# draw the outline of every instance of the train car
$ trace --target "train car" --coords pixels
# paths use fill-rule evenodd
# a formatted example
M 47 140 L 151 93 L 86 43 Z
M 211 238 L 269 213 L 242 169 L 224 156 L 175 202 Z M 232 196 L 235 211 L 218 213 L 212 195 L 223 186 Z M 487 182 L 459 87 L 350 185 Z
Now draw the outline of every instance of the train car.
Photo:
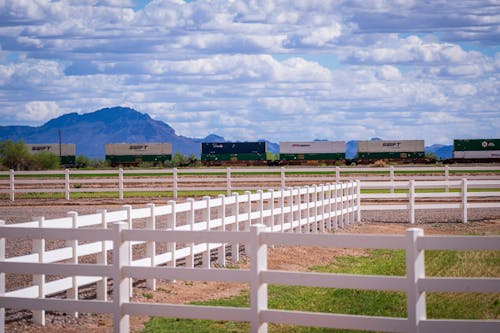
M 210 143 L 201 143 L 201 160 L 204 165 L 265 165 L 267 162 L 272 160 L 272 154 L 268 152 L 266 142 L 210 142 Z
M 48 144 L 26 144 L 31 154 L 35 154 L 41 152 L 48 152 L 60 157 L 60 161 L 61 165 L 68 167 L 76 166 L 76 144 L 68 144 L 50 143 Z
M 455 139 L 453 146 L 453 160 L 457 162 L 481 162 L 496 161 L 500 160 L 500 139 Z
M 369 141 L 358 141 L 358 150 L 357 159 L 361 161 L 380 160 L 396 160 L 402 162 L 419 162 L 425 160 L 425 153 L 424 140 L 373 140 Z
M 162 164 L 172 159 L 172 145 L 169 143 L 114 143 L 114 144 L 105 144 L 105 158 L 112 166 L 123 165 L 137 166 L 142 162 L 151 162 L 157 164 Z
M 346 146 L 345 141 L 314 141 L 310 142 L 279 142 L 280 150 L 279 157 L 281 164 L 315 164 L 319 163 L 334 164 L 338 161 L 345 161 L 345 154 Z

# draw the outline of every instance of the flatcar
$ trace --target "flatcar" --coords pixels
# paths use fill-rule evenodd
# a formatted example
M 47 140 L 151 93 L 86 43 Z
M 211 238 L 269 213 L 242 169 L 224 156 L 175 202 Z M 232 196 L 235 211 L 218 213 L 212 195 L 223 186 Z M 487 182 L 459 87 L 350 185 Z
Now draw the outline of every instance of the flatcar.
M 105 145 L 105 158 L 113 167 L 118 165 L 127 166 L 136 166 L 143 162 L 150 162 L 154 164 L 163 164 L 172 159 L 172 145 L 169 143 L 113 143 Z
M 59 157 L 61 165 L 67 167 L 71 167 L 76 165 L 76 144 L 68 144 L 50 143 L 48 144 L 26 144 L 30 153 L 35 154 L 41 152 L 48 152 L 53 154 Z

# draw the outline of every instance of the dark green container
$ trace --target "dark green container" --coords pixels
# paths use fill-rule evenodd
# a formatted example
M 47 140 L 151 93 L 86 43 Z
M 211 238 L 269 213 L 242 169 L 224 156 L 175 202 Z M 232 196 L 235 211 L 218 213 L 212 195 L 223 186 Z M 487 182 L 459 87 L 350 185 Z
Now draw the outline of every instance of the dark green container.
M 500 139 L 454 139 L 454 151 L 474 151 L 495 150 L 500 150 Z
M 172 160 L 172 156 L 168 154 L 169 155 L 105 155 L 105 159 L 113 164 L 131 164 L 145 162 L 164 162 Z
M 267 151 L 266 142 L 222 142 L 218 143 L 202 143 L 202 155 L 210 155 L 239 154 L 265 154 Z
M 408 159 L 425 158 L 425 152 L 376 152 L 372 153 L 364 152 L 358 152 L 358 156 L 356 156 L 360 159 Z

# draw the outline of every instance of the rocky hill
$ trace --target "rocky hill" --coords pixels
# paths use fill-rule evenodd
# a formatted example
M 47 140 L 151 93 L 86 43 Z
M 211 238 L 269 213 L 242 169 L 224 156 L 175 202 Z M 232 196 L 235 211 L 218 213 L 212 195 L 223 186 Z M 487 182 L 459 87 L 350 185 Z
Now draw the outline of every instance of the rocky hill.
M 22 140 L 26 143 L 57 143 L 59 139 L 59 129 L 61 134 L 62 143 L 76 143 L 77 155 L 85 155 L 91 158 L 104 158 L 105 152 L 104 148 L 106 143 L 153 142 L 167 142 L 172 143 L 173 153 L 180 152 L 185 155 L 194 154 L 199 156 L 201 142 L 214 142 L 225 141 L 223 137 L 212 134 L 204 138 L 191 138 L 177 135 L 172 127 L 161 121 L 153 120 L 148 114 L 144 114 L 130 108 L 120 107 L 112 107 L 99 110 L 91 113 L 81 114 L 74 113 L 66 114 L 51 120 L 39 127 L 19 126 L 0 126 L 0 140 L 10 139 L 15 141 Z

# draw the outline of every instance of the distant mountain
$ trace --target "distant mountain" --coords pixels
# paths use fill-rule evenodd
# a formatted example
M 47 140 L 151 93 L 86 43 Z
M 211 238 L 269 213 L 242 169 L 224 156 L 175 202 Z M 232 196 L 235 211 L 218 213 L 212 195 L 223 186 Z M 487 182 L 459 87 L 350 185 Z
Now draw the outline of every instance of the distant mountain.
M 144 114 L 130 108 L 122 107 L 104 108 L 94 112 L 84 114 L 70 113 L 51 120 L 39 127 L 19 126 L 0 126 L 0 140 L 10 139 L 16 141 L 22 140 L 26 143 L 58 143 L 58 131 L 61 130 L 62 143 L 76 143 L 76 155 L 85 155 L 91 158 L 104 158 L 105 154 L 104 147 L 106 143 L 118 143 L 167 142 L 172 143 L 173 153 L 180 152 L 185 155 L 194 154 L 199 157 L 201 148 L 201 142 L 225 142 L 224 138 L 214 134 L 209 135 L 205 138 L 191 138 L 177 135 L 172 127 L 161 121 L 153 120 L 148 114 Z
M 453 145 L 447 145 L 435 144 L 424 148 L 426 153 L 432 153 L 436 155 L 439 159 L 443 159 L 452 158 L 453 156 Z

